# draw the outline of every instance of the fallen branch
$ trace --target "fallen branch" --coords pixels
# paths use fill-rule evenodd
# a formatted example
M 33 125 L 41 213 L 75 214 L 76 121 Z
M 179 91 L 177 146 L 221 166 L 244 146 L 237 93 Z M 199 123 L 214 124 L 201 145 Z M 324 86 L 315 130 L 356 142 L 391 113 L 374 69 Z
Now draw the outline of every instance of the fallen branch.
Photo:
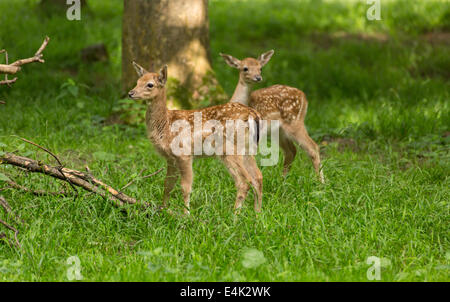
M 7 203 L 6 199 L 2 196 L 0 196 L 0 206 L 2 206 L 5 211 L 9 214 L 12 214 L 14 218 L 18 224 L 23 224 L 25 223 L 23 219 L 13 211 L 9 204 Z
M 121 191 L 125 189 L 131 185 L 138 180 L 138 179 L 142 174 L 144 170 L 143 170 L 139 173 L 138 178 L 135 179 L 126 184 L 125 186 L 121 188 Z M 141 178 L 142 179 L 150 178 L 151 177 L 155 175 L 160 173 L 163 169 L 164 168 L 160 168 L 160 169 L 152 173 Z
M 62 173 L 60 174 L 64 175 L 61 170 L 63 167 L 63 165 L 59 158 L 53 153 L 46 148 L 38 144 L 24 138 L 19 138 L 23 141 L 33 145 L 43 150 L 55 158 L 59 165 L 58 170 Z M 78 192 L 76 188 L 74 186 L 69 179 L 63 179 L 68 182 L 74 191 L 75 192 L 74 199 L 75 201 L 78 196 Z
M 15 242 L 16 247 L 20 248 L 20 246 L 21 246 L 17 236 L 19 232 L 18 230 L 4 221 L 0 219 L 0 223 L 10 230 L 14 232 Z M 2 233 L 3 236 L 1 237 L 6 237 L 6 234 Z
M 6 58 L 6 64 L 0 64 L 0 73 L 8 75 L 9 74 L 15 74 L 21 70 L 21 66 L 27 64 L 31 63 L 36 62 L 44 63 L 43 55 L 42 53 L 48 44 L 50 39 L 46 37 L 43 42 L 41 46 L 38 50 L 33 57 L 18 60 L 8 65 L 8 56 L 6 50 L 1 50 L 0 53 L 5 52 Z M 0 81 L 0 85 L 8 84 L 8 85 L 13 83 L 17 81 L 17 77 L 12 80 L 8 80 L 6 76 L 4 81 Z
M 14 227 L 7 223 L 1 219 L 0 220 L 0 224 L 4 225 L 6 228 L 14 232 L 15 243 L 14 243 L 16 247 L 20 248 L 21 246 L 17 236 L 18 236 L 19 231 Z M 14 217 L 15 218 L 21 220 L 17 215 L 12 212 L 11 208 L 2 195 L 1 197 L 0 195 L 0 206 L 5 210 L 7 214 L 12 213 Z M 0 238 L 6 238 L 6 234 L 5 233 L 1 233 L 0 236 Z
M 9 85 L 14 83 L 19 79 L 16 77 L 11 80 L 6 79 L 1 81 L 0 80 L 0 85 L 6 85 L 4 84 Z
M 0 191 L 3 191 L 9 189 L 15 189 L 30 193 L 36 196 L 49 196 L 47 195 L 56 196 L 63 196 L 67 197 L 73 195 L 63 191 L 56 192 L 52 192 L 41 190 L 33 190 L 19 184 L 11 180 L 5 182 L 9 185 L 7 187 L 1 188 L 0 187 Z
M 9 84 L 14 83 L 17 79 L 18 78 L 13 79 L 13 81 L 12 82 L 8 80 L 8 74 L 5 74 L 5 80 L 0 82 L 1 83 L 0 85 L 2 85 L 6 84 L 10 87 L 11 85 Z M 3 49 L 3 50 L 0 51 L 0 53 L 5 53 L 5 64 L 8 65 L 9 63 L 8 55 L 7 51 Z
M 7 74 L 15 74 L 21 70 L 22 69 L 18 66 L 9 65 L 5 64 L 0 64 L 0 73 Z M 6 82 L 5 80 L 4 82 Z
M 11 212 L 11 208 L 10 206 L 4 198 L 3 196 L 0 196 L 0 206 L 2 206 L 7 213 Z
M 17 167 L 25 168 L 27 171 L 32 172 L 40 173 L 65 181 L 69 182 L 76 186 L 84 189 L 87 191 L 95 193 L 112 202 L 116 206 L 122 206 L 126 204 L 140 204 L 147 208 L 151 206 L 148 203 L 140 201 L 128 196 L 125 194 L 116 190 L 110 186 L 95 178 L 85 173 L 78 171 L 62 167 L 62 168 L 52 166 L 44 164 L 42 162 L 10 153 L 6 153 L 2 156 L 0 156 L 0 164 L 10 164 Z

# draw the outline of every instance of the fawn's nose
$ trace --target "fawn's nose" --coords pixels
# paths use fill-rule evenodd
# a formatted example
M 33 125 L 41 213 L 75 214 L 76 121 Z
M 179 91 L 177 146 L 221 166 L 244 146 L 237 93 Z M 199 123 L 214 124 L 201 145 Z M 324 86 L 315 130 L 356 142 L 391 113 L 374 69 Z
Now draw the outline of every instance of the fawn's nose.
M 255 81 L 259 82 L 262 81 L 262 77 L 260 76 L 256 76 L 255 79 Z
M 135 92 L 136 91 L 132 90 L 130 92 L 129 90 L 128 96 L 131 98 L 134 96 Z

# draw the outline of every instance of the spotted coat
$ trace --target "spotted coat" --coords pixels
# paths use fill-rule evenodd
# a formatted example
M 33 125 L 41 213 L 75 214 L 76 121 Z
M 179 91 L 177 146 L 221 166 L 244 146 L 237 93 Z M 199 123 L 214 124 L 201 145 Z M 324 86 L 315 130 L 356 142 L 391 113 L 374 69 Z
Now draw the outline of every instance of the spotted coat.
M 305 117 L 308 103 L 304 93 L 300 90 L 296 88 L 283 85 L 274 85 L 272 86 L 254 91 L 250 94 L 249 106 L 257 110 L 264 119 L 274 119 L 281 120 L 286 123 L 289 123 L 295 120 L 299 120 L 303 121 Z

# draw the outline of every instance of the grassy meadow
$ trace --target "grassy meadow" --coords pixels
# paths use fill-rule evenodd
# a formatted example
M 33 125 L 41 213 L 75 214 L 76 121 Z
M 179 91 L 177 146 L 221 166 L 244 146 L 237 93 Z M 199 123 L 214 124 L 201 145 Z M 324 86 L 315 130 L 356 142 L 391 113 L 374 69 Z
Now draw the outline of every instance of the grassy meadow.
M 79 198 L 40 196 L 9 189 L 0 192 L 27 224 L 19 228 L 20 249 L 0 240 L 0 281 L 68 281 L 69 257 L 78 256 L 83 281 L 367 281 L 368 256 L 381 258 L 381 281 L 450 281 L 449 207 L 450 81 L 450 1 L 381 0 L 381 21 L 366 20 L 367 1 L 248 0 L 242 1 L 209 0 L 211 52 L 215 72 L 226 92 L 231 95 L 238 79 L 238 72 L 227 66 L 218 54 L 222 51 L 243 59 L 275 48 L 275 55 L 263 70 L 263 87 L 275 84 L 286 84 L 304 90 L 310 103 L 306 122 L 310 136 L 320 144 L 326 184 L 317 182 L 310 160 L 304 152 L 299 152 L 288 177 L 282 177 L 282 164 L 262 168 L 264 179 L 263 213 L 255 217 L 251 193 L 240 215 L 233 216 L 235 191 L 232 179 L 216 159 L 202 159 L 195 162 L 190 217 L 176 217 L 163 213 L 129 211 L 127 215 L 99 197 L 79 190 Z M 52 38 L 44 53 L 45 64 L 27 64 L 18 75 L 19 79 L 12 87 L 0 86 L 0 97 L 7 105 L 0 105 L 0 152 L 9 151 L 57 165 L 46 153 L 19 140 L 18 135 L 47 147 L 59 156 L 66 166 L 82 170 L 87 164 L 94 175 L 117 188 L 137 179 L 124 193 L 157 204 L 162 200 L 164 172 L 147 179 L 139 179 L 139 173 L 148 174 L 166 166 L 146 138 L 145 125 L 127 125 L 114 122 L 111 117 L 120 105 L 121 43 L 122 0 L 90 0 L 81 21 L 68 21 L 63 13 L 43 11 L 36 0 L 0 0 L 0 49 L 8 49 L 10 61 L 32 56 L 46 35 Z M 59 190 L 58 182 L 43 175 L 29 174 L 2 164 L 0 173 L 32 189 Z M 99 42 L 105 43 L 110 55 L 109 62 L 83 63 L 79 53 L 84 47 Z M 178 184 L 172 194 L 171 208 L 181 213 L 182 197 Z M 0 211 L 0 218 L 12 223 L 14 218 Z M 0 190 L 7 185 L 0 178 Z M 0 231 L 13 235 L 0 225 Z

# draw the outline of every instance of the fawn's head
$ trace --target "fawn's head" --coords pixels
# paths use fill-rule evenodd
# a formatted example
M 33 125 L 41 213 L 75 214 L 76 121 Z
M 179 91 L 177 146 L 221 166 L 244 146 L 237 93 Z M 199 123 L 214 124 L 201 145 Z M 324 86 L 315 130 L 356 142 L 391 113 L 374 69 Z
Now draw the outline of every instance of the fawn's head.
M 159 73 L 154 73 L 146 71 L 143 67 L 134 62 L 133 63 L 134 67 L 139 77 L 137 84 L 128 94 L 131 99 L 152 100 L 161 93 L 164 88 L 165 84 L 167 80 L 167 65 L 166 65 L 160 69 Z
M 244 80 L 248 84 L 256 83 L 262 81 L 262 75 L 261 77 L 262 67 L 268 63 L 274 53 L 274 49 L 267 52 L 260 55 L 257 59 L 253 58 L 247 58 L 240 60 L 230 55 L 221 53 L 220 54 L 224 59 L 227 64 L 232 67 L 240 70 L 240 79 Z

